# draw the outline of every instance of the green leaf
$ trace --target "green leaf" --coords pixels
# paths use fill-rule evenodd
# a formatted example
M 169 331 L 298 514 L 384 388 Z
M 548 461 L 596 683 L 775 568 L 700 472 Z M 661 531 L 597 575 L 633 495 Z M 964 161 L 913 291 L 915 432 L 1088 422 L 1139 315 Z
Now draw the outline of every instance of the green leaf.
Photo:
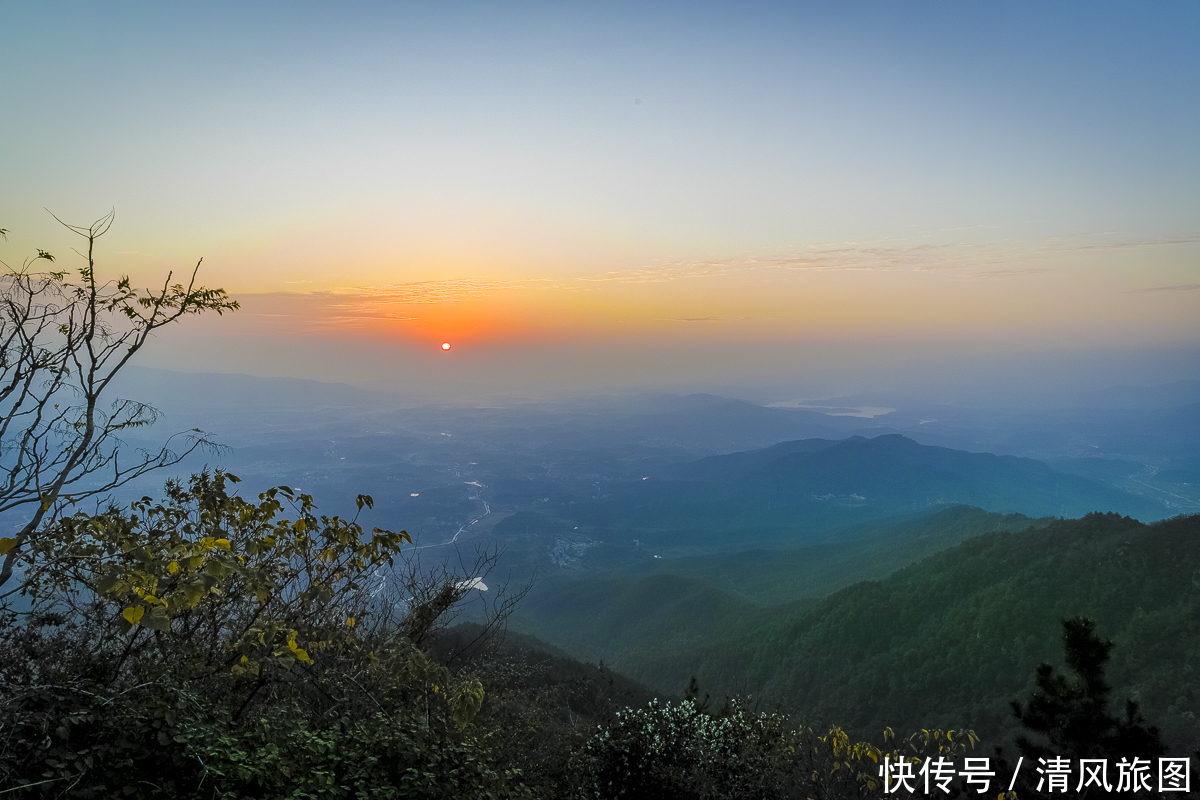
M 166 612 L 166 608 L 161 606 L 157 606 L 152 609 L 150 614 L 143 616 L 140 624 L 144 627 L 158 631 L 169 631 L 171 627 L 171 622 Z
M 117 596 L 123 594 L 128 590 L 129 584 L 121 578 L 120 573 L 113 571 L 101 578 L 97 584 L 97 589 L 99 593 L 112 596 Z
M 194 582 L 181 591 L 172 601 L 176 611 L 185 611 L 195 607 L 203 598 L 207 592 L 207 588 L 203 582 Z
M 0 556 L 6 555 L 17 543 L 17 539 L 7 537 L 5 538 L 0 538 Z

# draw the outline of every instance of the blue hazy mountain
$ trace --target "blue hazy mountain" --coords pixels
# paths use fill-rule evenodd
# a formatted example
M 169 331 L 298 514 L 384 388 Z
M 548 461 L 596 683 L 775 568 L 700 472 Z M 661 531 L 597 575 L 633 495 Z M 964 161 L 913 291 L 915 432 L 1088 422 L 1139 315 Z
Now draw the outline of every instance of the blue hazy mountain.
M 251 493 L 279 483 L 303 487 L 330 513 L 349 513 L 359 492 L 377 500 L 371 524 L 408 530 L 425 542 L 447 541 L 486 509 L 492 510 L 462 541 L 480 541 L 494 533 L 518 556 L 553 566 L 552 551 L 579 545 L 587 552 L 573 564 L 611 567 L 650 557 L 797 545 L 846 525 L 958 503 L 1033 516 L 1069 516 L 1108 509 L 1148 520 L 1200 510 L 1200 470 L 1164 443 L 1193 441 L 1197 420 L 1191 384 L 1138 411 L 1154 392 L 1126 390 L 1086 413 L 1056 409 L 1002 418 L 957 406 L 906 409 L 868 419 L 800 408 L 772 408 L 720 396 L 655 394 L 502 404 L 492 407 L 405 407 L 402 398 L 340 384 L 238 375 L 202 375 L 131 367 L 118 394 L 153 403 L 165 413 L 157 427 L 130 432 L 129 444 L 153 449 L 170 433 L 203 427 L 227 448 L 196 454 L 175 469 L 177 475 L 219 465 L 238 473 Z M 1024 442 L 1013 457 L 974 452 L 982 441 Z M 159 493 L 164 475 L 154 473 L 128 489 L 131 497 Z M 1101 431 L 1127 431 L 1121 440 L 1098 438 Z M 847 398 L 838 414 L 870 400 Z
M 814 540 L 835 529 L 891 515 L 948 505 L 969 505 L 995 512 L 1018 513 L 1033 517 L 1077 517 L 1094 511 L 1117 512 L 1150 522 L 1173 514 L 1164 504 L 1081 475 L 1057 471 L 1039 460 L 923 445 L 901 435 L 889 434 L 868 439 L 858 436 L 840 440 L 816 439 L 786 442 L 763 449 L 708 457 L 691 463 L 669 465 L 642 480 L 606 486 L 601 494 L 550 503 L 536 514 L 558 516 L 605 542 L 634 539 L 665 554 L 684 555 L 716 550 L 739 550 L 759 546 L 786 546 Z M 514 527 L 522 521 L 518 516 L 508 524 Z
M 694 463 L 674 466 L 663 473 L 676 480 L 733 485 L 755 493 L 803 503 L 837 498 L 843 504 L 883 509 L 962 503 L 994 511 L 1017 512 L 1033 516 L 1077 516 L 1094 511 L 1116 511 L 1153 520 L 1170 515 L 1162 508 L 1079 475 L 1055 471 L 1039 460 L 922 445 L 897 433 L 873 438 L 853 437 L 839 441 L 814 440 L 787 442 L 760 450 L 706 458 Z

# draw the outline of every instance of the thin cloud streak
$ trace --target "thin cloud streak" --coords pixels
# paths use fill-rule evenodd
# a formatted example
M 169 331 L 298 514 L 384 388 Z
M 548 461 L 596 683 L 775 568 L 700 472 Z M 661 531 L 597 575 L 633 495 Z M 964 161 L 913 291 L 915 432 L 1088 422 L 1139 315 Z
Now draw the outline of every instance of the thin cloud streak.
M 1125 293 L 1129 294 L 1171 291 L 1186 291 L 1200 289 L 1200 284 L 1184 284 L 1180 285 L 1170 285 L 1137 289 L 1129 290 Z
M 319 293 L 327 299 L 322 305 L 329 315 L 313 319 L 312 324 L 322 327 L 348 328 L 363 327 L 373 321 L 400 322 L 421 320 L 421 316 L 414 316 L 413 306 L 479 300 L 500 291 L 517 287 L 522 282 L 468 278 L 437 281 L 426 281 L 378 286 L 344 287 L 329 292 Z
M 468 278 L 437 281 L 426 281 L 378 286 L 344 287 L 333 290 L 330 294 L 363 298 L 379 304 L 405 304 L 455 302 L 485 297 L 497 290 L 514 286 L 519 282 Z
M 1034 267 L 1036 268 L 999 270 L 994 270 L 970 273 L 962 277 L 981 278 L 996 278 L 1011 277 L 1045 273 L 1052 271 L 1045 267 Z
M 1052 269 L 1029 264 L 1073 253 L 1100 253 L 1200 243 L 1200 234 L 1159 240 L 1080 244 L 1067 245 L 1055 240 L 1039 245 L 1017 242 L 930 244 L 894 247 L 842 247 L 783 255 L 710 260 L 672 261 L 657 265 L 578 278 L 583 283 L 615 282 L 635 284 L 718 277 L 765 270 L 810 271 L 938 272 L 966 277 L 1007 277 L 1045 273 Z
M 1072 252 L 1121 251 L 1154 247 L 1194 244 L 1200 241 L 1200 234 L 1193 234 L 1175 238 L 1152 241 L 1133 241 L 1093 244 L 1062 246 L 1056 243 L 1050 248 L 1055 252 Z

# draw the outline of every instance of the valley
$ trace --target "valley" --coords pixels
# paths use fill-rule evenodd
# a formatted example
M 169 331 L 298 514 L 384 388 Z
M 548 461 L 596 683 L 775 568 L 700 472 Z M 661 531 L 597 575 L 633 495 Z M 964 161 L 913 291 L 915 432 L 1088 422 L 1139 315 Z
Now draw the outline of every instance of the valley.
M 375 496 L 373 519 L 414 536 L 409 556 L 428 566 L 469 563 L 477 550 L 497 553 L 488 591 L 530 589 L 507 622 L 586 661 L 602 662 L 658 691 L 675 695 L 694 676 L 713 694 L 746 695 L 802 718 L 837 720 L 865 732 L 886 724 L 971 725 L 1011 737 L 1007 701 L 1025 689 L 1038 661 L 1054 657 L 1057 620 L 1072 612 L 1095 616 L 1116 643 L 1115 673 L 1175 740 L 1200 743 L 1195 689 L 1171 696 L 1169 674 L 1192 673 L 1190 638 L 1199 624 L 1193 589 L 1195 512 L 1200 511 L 1200 477 L 1190 447 L 1199 438 L 1190 405 L 1141 413 L 1106 410 L 1015 415 L 1012 431 L 972 423 L 972 411 L 961 409 L 943 424 L 929 423 L 921 409 L 865 417 L 825 415 L 809 409 L 770 408 L 714 396 L 657 395 L 485 408 L 389 408 L 387 398 L 325 385 L 280 385 L 240 378 L 241 391 L 221 401 L 204 396 L 222 377 L 184 399 L 179 392 L 158 397 L 174 417 L 197 415 L 235 444 L 209 464 L 239 474 L 245 485 L 296 484 L 335 512 L 358 491 Z M 1142 658 L 1149 619 L 1181 646 L 1149 665 Z M 1009 444 L 1002 454 L 952 447 L 972 435 Z M 1124 436 L 1100 435 L 1122 419 L 1136 419 Z M 144 372 L 140 389 L 152 395 L 156 374 Z M 468 596 L 463 619 L 482 613 Z M 1167 594 L 1138 594 L 1157 585 Z

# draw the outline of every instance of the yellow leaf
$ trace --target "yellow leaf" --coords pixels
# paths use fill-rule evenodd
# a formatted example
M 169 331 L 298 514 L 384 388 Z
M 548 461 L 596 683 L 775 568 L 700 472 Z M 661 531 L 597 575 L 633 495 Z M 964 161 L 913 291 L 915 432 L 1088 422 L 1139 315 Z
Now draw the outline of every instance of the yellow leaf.
M 135 625 L 139 624 L 144 614 L 145 610 L 143 607 L 126 607 L 122 613 L 122 617 L 131 624 Z
M 214 546 L 228 551 L 231 547 L 230 540 L 223 538 L 214 540 Z
M 351 617 L 347 618 L 346 623 L 350 628 L 354 627 L 356 621 L 354 617 Z
M 14 538 L 9 538 L 0 538 L 0 556 L 6 555 L 16 544 L 17 540 Z
M 176 574 L 179 570 L 179 565 L 177 561 L 173 561 L 168 564 L 167 570 L 171 574 Z
M 305 650 L 300 648 L 295 648 L 293 651 L 297 659 L 305 663 L 312 663 L 312 660 Z

